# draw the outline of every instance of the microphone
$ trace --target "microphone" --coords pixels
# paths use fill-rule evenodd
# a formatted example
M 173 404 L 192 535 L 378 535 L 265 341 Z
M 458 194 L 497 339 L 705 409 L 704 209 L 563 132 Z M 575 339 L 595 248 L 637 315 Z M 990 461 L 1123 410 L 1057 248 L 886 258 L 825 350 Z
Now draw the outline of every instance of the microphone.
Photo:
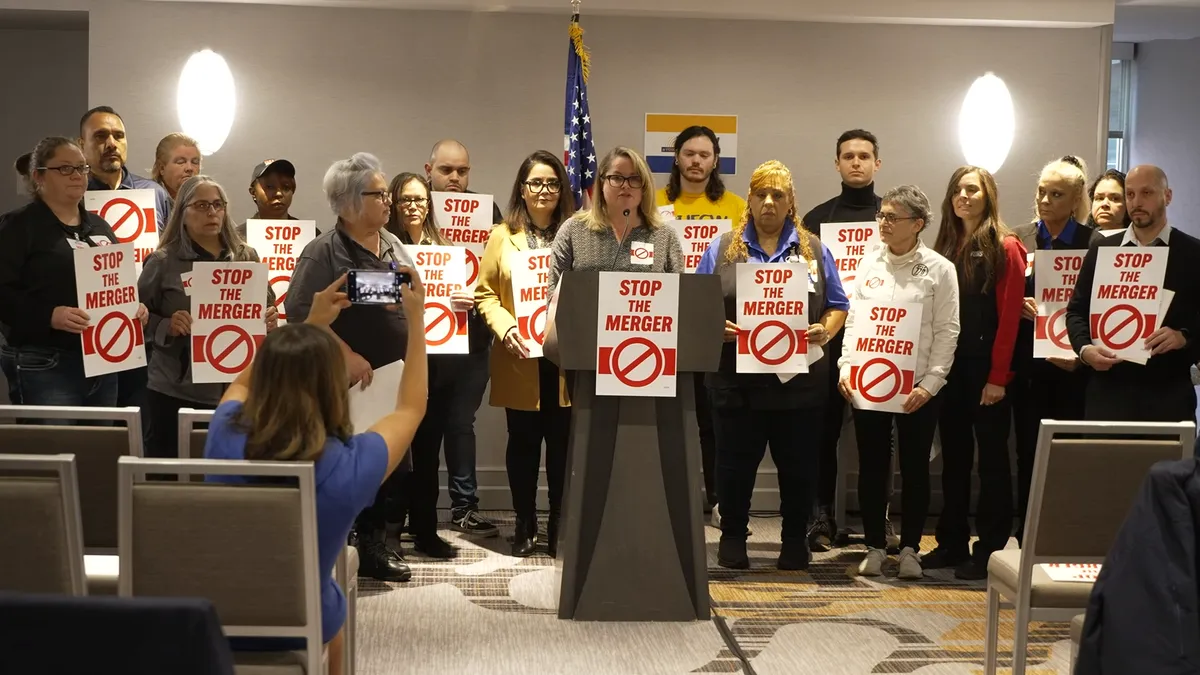
M 626 208 L 623 212 L 623 216 L 625 217 L 625 230 L 623 235 L 619 241 L 618 248 L 610 264 L 610 271 L 615 271 L 615 267 L 616 265 L 630 230 L 630 220 L 631 210 Z

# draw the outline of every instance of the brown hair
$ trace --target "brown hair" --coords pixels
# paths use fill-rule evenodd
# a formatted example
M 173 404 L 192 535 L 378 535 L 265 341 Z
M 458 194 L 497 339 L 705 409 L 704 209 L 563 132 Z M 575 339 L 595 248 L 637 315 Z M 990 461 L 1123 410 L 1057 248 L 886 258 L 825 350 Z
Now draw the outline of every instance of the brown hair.
M 320 458 L 328 438 L 333 437 L 343 442 L 348 441 L 353 433 L 350 417 L 348 396 L 350 385 L 342 351 L 330 332 L 312 325 L 299 323 L 281 326 L 267 335 L 254 359 L 250 389 L 241 412 L 235 423 L 237 428 L 247 434 L 245 458 L 251 460 L 316 461 Z
M 532 226 L 532 220 L 529 214 L 523 191 L 524 183 L 534 167 L 540 164 L 548 166 L 554 171 L 560 183 L 559 199 L 551 218 L 550 234 L 556 232 L 558 227 L 575 213 L 576 209 L 575 201 L 572 195 L 569 177 L 563 163 L 556 155 L 544 150 L 538 150 L 527 157 L 520 166 L 513 187 L 506 214 L 505 222 L 511 234 L 517 234 Z
M 985 278 L 981 289 L 987 291 L 994 285 L 997 269 L 1003 269 L 1005 254 L 1001 242 L 1003 238 L 1012 235 L 1001 219 L 998 202 L 998 190 L 993 174 L 984 168 L 969 165 L 961 167 L 954 172 L 948 183 L 941 209 L 941 223 L 934 249 L 955 264 L 966 282 L 974 281 L 975 268 L 967 262 L 973 249 L 981 252 Z M 954 212 L 953 199 L 958 190 L 959 182 L 970 173 L 978 173 L 984 194 L 984 212 L 980 224 L 968 236 L 963 220 Z
M 427 200 L 426 207 L 427 211 L 422 227 L 423 238 L 428 238 L 435 245 L 446 246 L 455 245 L 441 233 L 434 220 L 431 185 L 423 176 L 410 172 L 404 172 L 393 178 L 389 188 L 392 200 L 388 222 L 385 227 L 390 232 L 399 238 L 402 243 L 412 245 L 419 245 L 421 241 L 412 241 L 402 220 L 400 197 L 401 193 L 408 184 L 415 181 L 421 184 L 425 191 Z
M 45 169 L 40 168 L 45 166 L 53 157 L 61 147 L 67 146 L 74 147 L 82 154 L 82 150 L 77 142 L 69 138 L 57 136 L 43 138 L 30 154 L 30 157 L 26 182 L 30 195 L 36 199 L 40 199 L 38 182 L 35 180 L 35 176 L 45 173 Z
M 743 236 L 746 227 L 754 222 L 750 205 L 754 192 L 777 182 L 782 182 L 784 192 L 788 194 L 791 205 L 786 216 L 796 228 L 802 254 L 806 261 L 815 260 L 808 232 L 802 229 L 796 211 L 796 201 L 793 177 L 789 169 L 778 160 L 770 160 L 759 166 L 751 176 L 746 208 L 740 221 L 734 224 L 730 235 L 731 240 L 726 252 L 725 262 L 732 263 L 745 261 L 749 255 Z

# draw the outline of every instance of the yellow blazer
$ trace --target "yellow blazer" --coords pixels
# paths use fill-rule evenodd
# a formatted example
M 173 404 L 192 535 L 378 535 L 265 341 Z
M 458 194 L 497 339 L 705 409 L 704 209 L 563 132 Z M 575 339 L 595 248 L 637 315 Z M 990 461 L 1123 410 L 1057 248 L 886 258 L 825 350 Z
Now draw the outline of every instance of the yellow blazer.
M 475 300 L 477 309 L 496 338 L 490 357 L 491 392 L 489 402 L 491 406 L 531 411 L 540 409 L 538 365 L 536 359 L 521 359 L 511 354 L 501 343 L 507 332 L 517 326 L 508 253 L 528 250 L 527 237 L 524 231 L 512 235 L 506 223 L 500 223 L 492 230 L 480 265 L 479 280 L 475 290 Z M 565 378 L 560 370 L 559 379 L 559 405 L 570 406 Z

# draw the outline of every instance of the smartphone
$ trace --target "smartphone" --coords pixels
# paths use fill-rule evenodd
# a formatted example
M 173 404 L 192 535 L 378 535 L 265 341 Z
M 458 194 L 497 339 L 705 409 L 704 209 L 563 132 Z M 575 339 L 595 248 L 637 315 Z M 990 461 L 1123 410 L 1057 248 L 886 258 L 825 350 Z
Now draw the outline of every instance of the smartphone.
M 369 305 L 383 305 L 398 304 L 401 300 L 400 285 L 412 283 L 409 273 L 389 270 L 349 270 L 347 284 L 347 296 L 351 303 Z

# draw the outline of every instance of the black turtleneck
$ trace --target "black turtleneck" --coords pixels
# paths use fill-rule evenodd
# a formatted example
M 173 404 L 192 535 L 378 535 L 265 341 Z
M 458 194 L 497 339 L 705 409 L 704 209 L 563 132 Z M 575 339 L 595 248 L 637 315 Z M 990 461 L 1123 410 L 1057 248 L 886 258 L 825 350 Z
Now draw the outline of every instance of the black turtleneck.
M 851 187 L 843 183 L 840 195 L 815 207 L 803 216 L 802 222 L 805 228 L 821 237 L 821 227 L 822 223 L 873 222 L 881 206 L 880 197 L 875 194 L 873 183 L 860 188 Z

